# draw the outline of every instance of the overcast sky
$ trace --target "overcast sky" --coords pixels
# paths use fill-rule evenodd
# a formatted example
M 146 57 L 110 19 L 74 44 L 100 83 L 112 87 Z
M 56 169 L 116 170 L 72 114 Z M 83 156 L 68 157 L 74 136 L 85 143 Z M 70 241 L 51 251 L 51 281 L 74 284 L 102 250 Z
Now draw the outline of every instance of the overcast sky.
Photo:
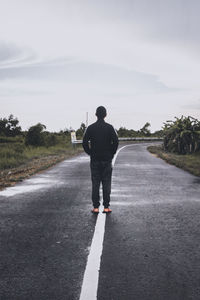
M 183 115 L 200 118 L 200 0 L 59 0 L 0 0 L 0 117 L 6 117 L 12 113 L 18 118 L 24 130 L 39 122 L 46 125 L 48 130 L 53 131 L 71 127 L 77 129 L 86 119 L 86 112 L 89 112 L 89 124 L 95 121 L 95 110 L 97 106 L 104 105 L 108 112 L 107 122 L 112 123 L 117 130 L 120 126 L 136 129 L 140 129 L 147 121 L 151 123 L 151 131 L 158 130 L 162 127 L 164 121 Z

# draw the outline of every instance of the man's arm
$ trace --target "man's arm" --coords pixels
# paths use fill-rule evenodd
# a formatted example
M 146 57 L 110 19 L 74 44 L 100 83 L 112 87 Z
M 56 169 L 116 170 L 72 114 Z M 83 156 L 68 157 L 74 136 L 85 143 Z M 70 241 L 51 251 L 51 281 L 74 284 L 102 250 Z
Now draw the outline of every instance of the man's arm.
M 85 152 L 89 155 L 91 154 L 91 150 L 89 144 L 90 137 L 88 127 L 85 132 L 83 137 L 83 141 L 82 145 Z
M 118 140 L 118 136 L 116 132 L 112 126 L 111 134 L 112 142 L 112 146 L 113 156 L 116 152 L 118 147 L 119 141 Z

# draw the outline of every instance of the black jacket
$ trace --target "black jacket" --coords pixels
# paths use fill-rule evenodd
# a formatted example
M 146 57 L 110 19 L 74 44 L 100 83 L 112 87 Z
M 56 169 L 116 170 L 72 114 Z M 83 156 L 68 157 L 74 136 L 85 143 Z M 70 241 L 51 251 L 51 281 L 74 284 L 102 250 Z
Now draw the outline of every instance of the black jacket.
M 91 160 L 104 161 L 111 161 L 118 148 L 118 137 L 112 125 L 108 124 L 104 120 L 100 119 L 94 123 L 89 126 L 88 127 L 84 135 L 83 140 L 83 147 L 85 151 L 91 158 Z

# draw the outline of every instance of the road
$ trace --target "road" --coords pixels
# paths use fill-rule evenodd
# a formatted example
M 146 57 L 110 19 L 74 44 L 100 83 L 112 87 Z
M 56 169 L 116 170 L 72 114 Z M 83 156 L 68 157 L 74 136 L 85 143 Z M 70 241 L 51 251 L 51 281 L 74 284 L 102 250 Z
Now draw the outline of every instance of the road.
M 106 216 L 105 230 L 99 277 L 97 296 L 98 300 L 194 300 L 200 299 L 200 222 L 199 218 L 200 202 L 200 179 L 155 157 L 146 150 L 148 143 L 129 145 L 122 149 L 117 156 L 113 173 L 112 193 L 111 202 L 112 214 Z M 34 176 L 15 186 L 0 192 L 0 300 L 12 300 L 79 300 L 87 260 L 93 238 L 97 216 L 91 214 L 91 202 L 90 197 L 91 189 L 89 163 L 89 159 L 84 153 L 79 156 L 66 160 L 52 168 Z

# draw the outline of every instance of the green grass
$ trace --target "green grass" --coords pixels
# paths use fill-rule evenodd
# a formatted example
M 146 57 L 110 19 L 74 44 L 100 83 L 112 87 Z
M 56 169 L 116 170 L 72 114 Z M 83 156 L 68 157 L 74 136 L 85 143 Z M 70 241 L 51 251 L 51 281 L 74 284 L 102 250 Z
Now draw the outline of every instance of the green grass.
M 0 170 L 4 170 L 10 168 L 17 167 L 25 163 L 34 159 L 45 157 L 56 156 L 54 155 L 58 156 L 58 161 L 60 155 L 68 157 L 81 151 L 81 146 L 77 146 L 75 150 L 69 141 L 67 142 L 63 142 L 51 147 L 39 147 L 25 146 L 24 143 L 0 143 Z
M 149 146 L 147 149 L 152 153 L 157 155 L 159 157 L 166 161 L 168 163 L 176 166 L 197 176 L 200 176 L 200 152 L 189 154 L 184 155 L 172 153 L 164 151 L 162 146 Z
M 0 144 L 3 143 L 22 143 L 24 142 L 24 138 L 22 136 L 10 137 L 0 136 Z
M 26 160 L 26 155 L 25 157 L 24 150 L 25 146 L 23 144 L 17 143 L 3 143 L 5 144 L 0 144 L 0 169 L 4 169 L 14 167 L 22 163 Z

